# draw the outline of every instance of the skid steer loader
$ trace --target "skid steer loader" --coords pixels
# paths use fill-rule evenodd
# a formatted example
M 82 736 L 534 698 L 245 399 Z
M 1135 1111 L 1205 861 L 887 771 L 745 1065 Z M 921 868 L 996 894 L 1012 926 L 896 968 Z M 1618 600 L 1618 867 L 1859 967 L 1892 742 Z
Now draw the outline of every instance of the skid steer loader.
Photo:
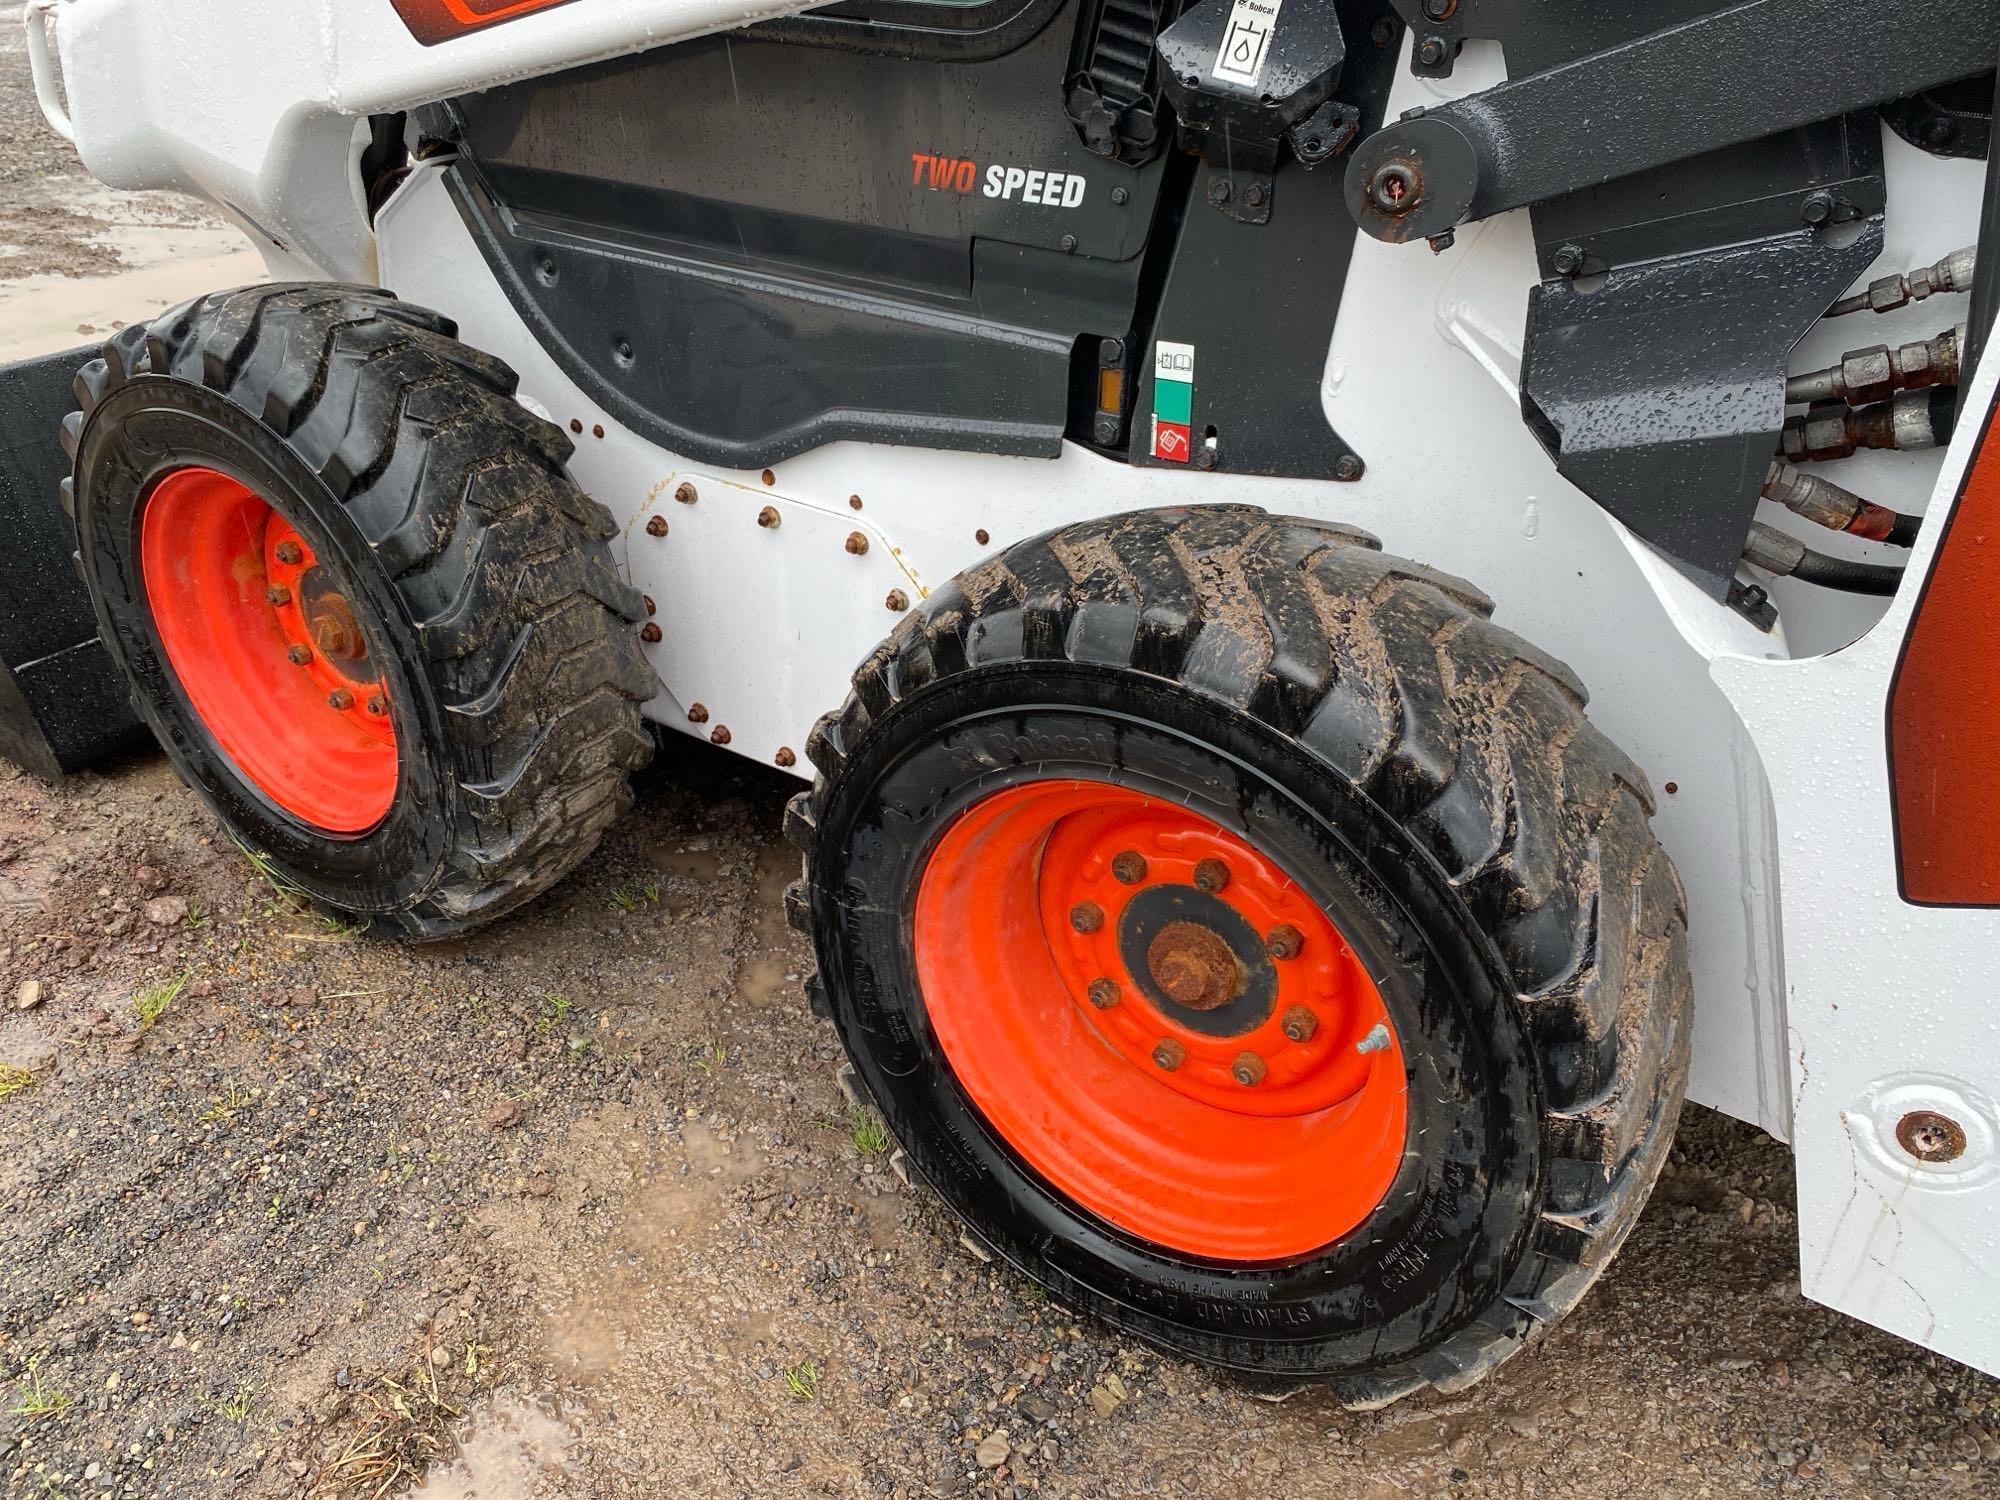
M 1 372 L 12 530 L 4 720 L 15 755 L 55 770 L 147 730 L 229 830 L 318 899 L 426 939 L 515 910 L 588 856 L 660 730 L 691 734 L 806 780 L 787 817 L 805 864 L 787 906 L 818 955 L 808 990 L 916 1168 L 986 1245 L 1059 1297 L 1157 1346 L 1259 1379 L 1325 1381 L 1357 1407 L 1476 1381 L 1572 1308 L 1633 1227 L 1688 1095 L 1794 1142 L 1805 1293 L 1962 1360 L 2000 1373 L 2000 1026 L 2000 557 L 1999 361 L 1981 360 L 2000 306 L 1992 154 L 1996 0 L 848 0 L 808 11 L 776 0 L 33 0 L 25 19 L 43 108 L 106 184 L 198 193 L 258 244 L 272 282 L 207 295 L 86 349 Z

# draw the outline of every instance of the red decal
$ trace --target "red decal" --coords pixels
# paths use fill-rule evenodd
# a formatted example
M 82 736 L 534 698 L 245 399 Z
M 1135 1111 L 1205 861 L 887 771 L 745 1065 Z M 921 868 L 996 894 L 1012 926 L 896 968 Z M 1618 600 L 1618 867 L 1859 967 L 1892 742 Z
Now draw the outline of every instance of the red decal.
M 1154 418 L 1153 456 L 1164 461 L 1185 464 L 1191 460 L 1191 428 L 1187 424 L 1164 422 Z
M 566 0 L 392 0 L 396 10 L 417 40 L 427 46 L 455 39 L 474 31 L 570 2 Z

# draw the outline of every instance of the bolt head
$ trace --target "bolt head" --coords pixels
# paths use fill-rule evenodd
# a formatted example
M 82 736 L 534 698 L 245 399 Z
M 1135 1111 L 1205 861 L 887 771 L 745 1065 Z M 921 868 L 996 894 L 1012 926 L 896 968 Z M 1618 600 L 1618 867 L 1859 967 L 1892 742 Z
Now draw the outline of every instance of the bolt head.
M 910 606 L 906 593 L 900 589 L 895 589 L 890 591 L 885 600 L 885 607 L 892 612 L 902 612 Z
M 679 503 L 688 504 L 694 504 L 698 497 L 698 493 L 694 485 L 684 481 L 677 486 L 674 492 L 674 497 Z
M 299 543 L 288 540 L 278 544 L 274 551 L 278 562 L 288 565 L 296 565 L 302 561 L 303 553 Z
M 344 711 L 351 707 L 353 702 L 353 696 L 347 689 L 337 688 L 328 694 L 328 705 L 339 711 Z
M 1809 195 L 1801 205 L 1801 217 L 1806 224 L 1817 227 L 1831 221 L 1836 205 L 1832 194 L 1822 191 Z
M 1212 204 L 1226 205 L 1230 200 L 1232 192 L 1230 183 L 1226 178 L 1217 176 L 1211 179 L 1208 188 L 1208 197 Z
M 1101 977 L 1090 982 L 1086 995 L 1093 1007 L 1102 1010 L 1112 1008 L 1118 1004 L 1121 998 L 1120 987 L 1115 981 L 1107 977 Z
M 1958 1122 L 1936 1111 L 1916 1110 L 1902 1116 L 1895 1129 L 1896 1140 L 1909 1154 L 1926 1163 L 1945 1163 L 1957 1159 L 1966 1149 L 1966 1133 Z
M 387 715 L 387 703 L 381 696 L 377 695 L 369 698 L 366 703 L 366 710 L 370 715 L 379 717 Z
M 1266 198 L 1266 191 L 1262 184 L 1252 182 L 1246 189 L 1244 196 L 1244 200 L 1247 206 L 1253 209 L 1263 206 Z
M 1104 922 L 1104 912 L 1096 902 L 1085 901 L 1075 904 L 1070 910 L 1069 919 L 1074 930 L 1081 934 L 1091 934 L 1100 930 Z
M 1449 18 L 1457 8 L 1457 0 L 1425 0 L 1423 10 L 1426 17 L 1434 21 L 1442 21 Z
M 1412 211 L 1421 199 L 1421 178 L 1414 164 L 1397 160 L 1382 163 L 1371 177 L 1368 188 L 1368 200 L 1377 210 L 1387 215 L 1399 217 Z
M 772 506 L 766 506 L 761 508 L 757 518 L 757 524 L 763 529 L 775 529 L 781 525 L 782 518 L 778 510 Z
M 719 746 L 726 745 L 731 742 L 731 733 L 725 725 L 717 725 L 711 731 L 709 737 L 711 742 Z
M 1305 1005 L 1293 1005 L 1286 1010 L 1281 1020 L 1282 1033 L 1291 1041 L 1301 1043 L 1309 1041 L 1316 1034 L 1318 1023 L 1316 1015 Z
M 642 595 L 642 599 L 645 612 L 649 617 L 653 615 L 657 612 L 657 607 L 655 602 L 650 595 Z
M 1247 1087 L 1255 1087 L 1263 1082 L 1267 1071 L 1264 1059 L 1257 1053 L 1247 1050 L 1238 1054 L 1231 1066 L 1231 1075 L 1238 1084 Z
M 865 534 L 855 530 L 849 534 L 845 542 L 845 550 L 848 554 L 858 556 L 865 555 L 869 550 L 870 545 L 869 540 Z
M 1439 66 L 1444 60 L 1446 53 L 1446 45 L 1443 39 L 1437 36 L 1426 36 L 1420 43 L 1416 52 L 1417 60 L 1423 65 L 1429 67 Z
M 1111 200 L 1114 206 L 1124 206 L 1129 200 L 1129 191 L 1123 187 L 1114 187 L 1111 192 Z
M 1230 871 L 1223 861 L 1210 857 L 1198 861 L 1193 872 L 1193 881 L 1197 888 L 1210 895 L 1219 894 L 1230 882 Z
M 1365 464 L 1358 456 L 1350 453 L 1342 455 L 1337 461 L 1335 467 L 1335 477 L 1339 480 L 1350 482 L 1360 479 L 1365 471 Z
M 292 592 L 288 587 L 281 585 L 273 585 L 266 588 L 265 595 L 267 602 L 275 606 L 287 604 L 292 600 Z
M 1184 1045 L 1174 1038 L 1161 1038 L 1152 1050 L 1152 1059 L 1158 1067 L 1166 1071 L 1174 1071 L 1182 1065 L 1187 1057 Z
M 1111 863 L 1111 869 L 1114 876 L 1122 885 L 1137 885 L 1145 879 L 1148 869 L 1148 862 L 1137 851 L 1125 850 L 1115 855 Z
M 287 655 L 290 662 L 296 665 L 305 665 L 310 663 L 313 658 L 312 649 L 307 645 L 296 643 L 288 648 Z
M 1551 255 L 1551 267 L 1561 276 L 1574 276 L 1580 273 L 1585 263 L 1585 254 L 1581 247 L 1574 244 L 1565 244 L 1558 247 Z
M 641 640 L 649 644 L 656 643 L 662 639 L 663 633 L 660 626 L 656 622 L 648 621 L 643 626 L 640 632 Z
M 790 768 L 796 764 L 796 754 L 789 746 L 781 746 L 774 755 L 774 763 L 781 768 Z
M 645 528 L 648 535 L 658 538 L 666 536 L 669 531 L 669 524 L 663 516 L 656 515 L 649 518 Z
M 688 721 L 696 724 L 705 723 L 709 717 L 709 712 L 703 704 L 697 702 L 690 705 L 687 711 Z
M 1265 939 L 1266 950 L 1274 959 L 1287 960 L 1297 957 L 1303 946 L 1303 936 L 1297 928 L 1290 924 L 1282 924 L 1270 930 Z

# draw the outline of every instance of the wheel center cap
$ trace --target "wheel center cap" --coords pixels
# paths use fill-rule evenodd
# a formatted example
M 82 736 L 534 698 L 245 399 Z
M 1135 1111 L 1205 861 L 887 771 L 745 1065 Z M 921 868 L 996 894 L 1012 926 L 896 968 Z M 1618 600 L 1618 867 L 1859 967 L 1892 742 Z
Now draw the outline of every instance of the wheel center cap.
M 1242 986 L 1242 973 L 1226 941 L 1212 930 L 1189 920 L 1168 922 L 1152 939 L 1146 949 L 1146 965 L 1155 983 L 1176 1002 L 1192 1010 L 1207 1012 L 1217 1009 L 1235 998 Z

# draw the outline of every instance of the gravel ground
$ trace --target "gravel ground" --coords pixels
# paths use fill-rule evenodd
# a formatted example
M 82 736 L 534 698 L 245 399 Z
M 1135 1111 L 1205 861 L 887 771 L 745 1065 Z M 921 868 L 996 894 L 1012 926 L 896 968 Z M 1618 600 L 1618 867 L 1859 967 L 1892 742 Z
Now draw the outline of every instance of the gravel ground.
M 779 897 L 797 862 L 777 835 L 788 782 L 677 739 L 641 779 L 639 805 L 584 873 L 521 915 L 462 942 L 420 948 L 349 927 L 303 905 L 245 861 L 158 757 L 136 757 L 53 789 L 0 765 L 0 1470 L 9 1496 L 397 1496 L 428 1470 L 425 1496 L 1004 1496 L 1992 1494 L 2000 1483 L 2000 1384 L 1800 1298 L 1789 1153 L 1751 1129 L 1691 1106 L 1659 1190 L 1628 1246 L 1578 1313 L 1482 1388 L 1357 1416 L 1312 1390 L 1277 1404 L 1071 1318 L 1020 1277 L 974 1257 L 936 1201 L 901 1182 L 876 1120 L 841 1097 L 832 1032 L 808 1016 L 797 982 L 808 952 L 783 924 Z M 116 269 L 142 212 L 79 213 L 92 192 L 68 151 L 30 122 L 17 40 L 0 27 L 0 297 L 32 275 Z

